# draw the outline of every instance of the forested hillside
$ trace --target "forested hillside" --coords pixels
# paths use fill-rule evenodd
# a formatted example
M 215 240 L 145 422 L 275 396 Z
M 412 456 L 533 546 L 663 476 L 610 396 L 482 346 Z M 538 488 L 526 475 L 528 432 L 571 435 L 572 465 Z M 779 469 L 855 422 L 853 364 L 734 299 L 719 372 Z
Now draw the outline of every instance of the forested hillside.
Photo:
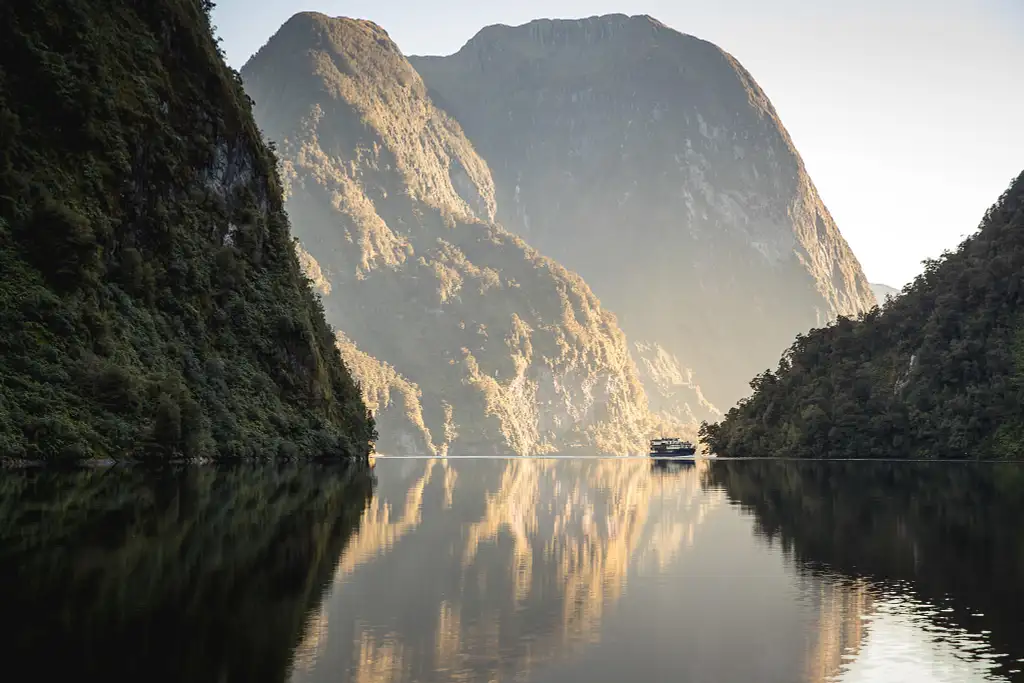
M 702 441 L 713 451 L 722 456 L 790 456 L 810 458 L 865 457 L 929 458 L 1024 458 L 1024 318 L 1022 312 L 1024 265 L 1024 174 L 1020 175 L 984 217 L 978 232 L 964 241 L 956 251 L 925 263 L 924 272 L 883 309 L 875 309 L 859 320 L 841 317 L 835 324 L 798 337 L 774 371 L 766 371 L 752 380 L 753 395 L 728 412 L 723 422 L 701 426 Z
M 0 455 L 36 459 L 107 457 L 367 456 L 375 430 L 355 383 L 344 367 L 320 307 L 299 267 L 283 206 L 275 158 L 262 141 L 238 75 L 226 67 L 210 31 L 208 2 L 194 0 L 112 3 L 97 0 L 42 0 L 0 4 L 0 435 Z

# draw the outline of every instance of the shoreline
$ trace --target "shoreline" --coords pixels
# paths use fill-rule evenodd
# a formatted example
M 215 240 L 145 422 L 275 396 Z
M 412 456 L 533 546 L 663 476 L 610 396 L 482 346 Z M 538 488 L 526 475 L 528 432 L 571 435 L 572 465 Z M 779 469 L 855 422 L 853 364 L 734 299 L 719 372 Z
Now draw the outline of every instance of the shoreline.
M 162 467 L 167 466 L 204 466 L 224 464 L 240 465 L 245 464 L 285 464 L 304 463 L 314 465 L 343 465 L 364 466 L 372 470 L 374 458 L 371 454 L 370 458 L 336 459 L 316 459 L 242 458 L 222 459 L 205 458 L 192 460 L 186 459 L 177 459 L 156 461 L 133 459 L 96 458 L 77 461 L 55 461 L 0 457 L 0 469 L 29 469 L 36 468 L 67 469 L 112 468 L 122 466 Z

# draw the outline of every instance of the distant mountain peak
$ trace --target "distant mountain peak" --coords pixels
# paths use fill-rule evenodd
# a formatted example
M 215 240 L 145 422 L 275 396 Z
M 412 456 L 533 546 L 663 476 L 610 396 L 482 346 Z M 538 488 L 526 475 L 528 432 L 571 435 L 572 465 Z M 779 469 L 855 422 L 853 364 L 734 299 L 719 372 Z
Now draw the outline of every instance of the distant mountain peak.
M 301 52 L 311 50 L 321 50 L 336 55 L 346 56 L 350 64 L 365 53 L 379 61 L 381 54 L 404 61 L 401 51 L 385 29 L 371 21 L 346 17 L 331 17 L 323 13 L 308 11 L 298 13 L 289 18 L 256 54 L 250 59 L 250 63 L 265 60 L 268 51 L 278 60 L 283 50 L 291 52 Z
M 894 297 L 899 295 L 900 291 L 897 289 L 887 285 L 878 283 L 871 283 L 869 285 L 877 300 L 879 305 L 882 306 L 886 303 L 888 297 Z
M 372 21 L 341 16 L 332 17 L 324 13 L 313 11 L 304 11 L 295 14 L 283 24 L 279 31 L 291 27 L 305 27 L 316 26 L 355 30 L 360 30 L 390 38 L 389 34 L 384 28 Z
M 659 32 L 668 31 L 678 36 L 705 43 L 704 41 L 671 28 L 652 16 L 644 14 L 634 15 L 615 13 L 571 19 L 560 19 L 542 18 L 518 25 L 495 24 L 484 27 L 459 50 L 459 54 L 470 53 L 500 45 L 504 48 L 525 50 L 530 45 L 551 48 L 563 45 L 606 43 L 614 40 L 627 32 L 631 40 L 645 34 L 654 35 Z
M 365 177 L 353 179 L 350 191 L 361 185 L 372 185 L 395 171 L 404 176 L 403 185 L 413 196 L 448 215 L 491 222 L 496 212 L 493 184 L 487 166 L 464 137 L 458 123 L 435 108 L 428 98 L 425 84 L 384 30 L 372 22 L 303 12 L 291 18 L 241 70 L 251 93 L 275 93 L 276 103 L 256 97 L 256 115 L 268 133 L 280 134 L 291 128 L 288 136 L 298 140 L 323 129 L 343 153 L 374 159 L 362 173 L 381 176 L 373 180 Z M 305 121 L 303 131 L 293 130 L 297 121 Z M 389 239 L 396 250 L 399 243 Z

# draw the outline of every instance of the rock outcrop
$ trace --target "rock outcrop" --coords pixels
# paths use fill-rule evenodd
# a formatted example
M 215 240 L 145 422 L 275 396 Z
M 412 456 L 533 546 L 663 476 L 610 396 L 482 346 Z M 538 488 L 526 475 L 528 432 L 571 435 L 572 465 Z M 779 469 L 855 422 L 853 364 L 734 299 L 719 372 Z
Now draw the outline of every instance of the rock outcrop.
M 371 23 L 304 12 L 291 18 L 241 70 L 247 90 L 255 101 L 255 115 L 266 135 L 277 143 L 294 231 L 316 265 L 328 318 L 345 333 L 344 352 L 362 381 L 370 403 L 377 405 L 381 433 L 400 432 L 399 447 L 440 451 L 452 447 L 530 455 L 579 446 L 615 454 L 639 450 L 656 426 L 625 339 L 616 322 L 580 277 L 546 258 L 495 222 L 498 206 L 489 167 L 465 137 L 459 124 L 433 104 L 421 79 L 383 29 Z
M 657 343 L 645 342 L 634 342 L 632 346 L 633 355 L 636 359 L 641 381 L 646 391 L 651 409 L 656 412 L 673 418 L 684 424 L 699 424 L 705 421 L 717 421 L 723 414 L 704 397 L 700 387 L 696 384 L 692 370 L 682 367 L 678 359 Z
M 613 15 L 579 20 L 539 20 L 519 27 L 493 26 L 483 29 L 454 56 L 410 58 L 436 103 L 459 121 L 471 142 L 491 166 L 498 221 L 543 252 L 584 277 L 631 338 L 655 341 L 692 369 L 711 402 L 724 408 L 748 392 L 748 379 L 773 364 L 794 336 L 841 315 L 858 315 L 870 309 L 875 300 L 859 264 L 822 203 L 791 140 L 769 100 L 751 76 L 733 57 L 711 43 L 675 31 L 646 16 Z

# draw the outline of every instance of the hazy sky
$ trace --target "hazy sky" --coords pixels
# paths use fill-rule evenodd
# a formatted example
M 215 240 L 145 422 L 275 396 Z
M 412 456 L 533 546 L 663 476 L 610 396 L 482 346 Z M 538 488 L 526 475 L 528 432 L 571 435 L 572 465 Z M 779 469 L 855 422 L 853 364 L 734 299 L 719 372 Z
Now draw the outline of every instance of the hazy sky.
M 954 247 L 977 226 L 981 216 L 1024 166 L 1024 82 L 1018 70 L 1024 62 L 1024 0 L 619 0 L 518 0 L 509 3 L 484 0 L 281 0 L 256 4 L 248 0 L 219 0 L 214 19 L 232 67 L 239 68 L 293 13 L 306 10 L 373 20 L 385 28 L 406 54 L 449 54 L 456 51 L 483 26 L 498 23 L 517 25 L 539 17 L 572 18 L 611 13 L 647 14 L 680 31 L 712 41 L 739 59 L 768 94 L 795 142 L 826 205 L 859 258 L 869 280 L 900 287 L 920 272 L 920 261 Z

